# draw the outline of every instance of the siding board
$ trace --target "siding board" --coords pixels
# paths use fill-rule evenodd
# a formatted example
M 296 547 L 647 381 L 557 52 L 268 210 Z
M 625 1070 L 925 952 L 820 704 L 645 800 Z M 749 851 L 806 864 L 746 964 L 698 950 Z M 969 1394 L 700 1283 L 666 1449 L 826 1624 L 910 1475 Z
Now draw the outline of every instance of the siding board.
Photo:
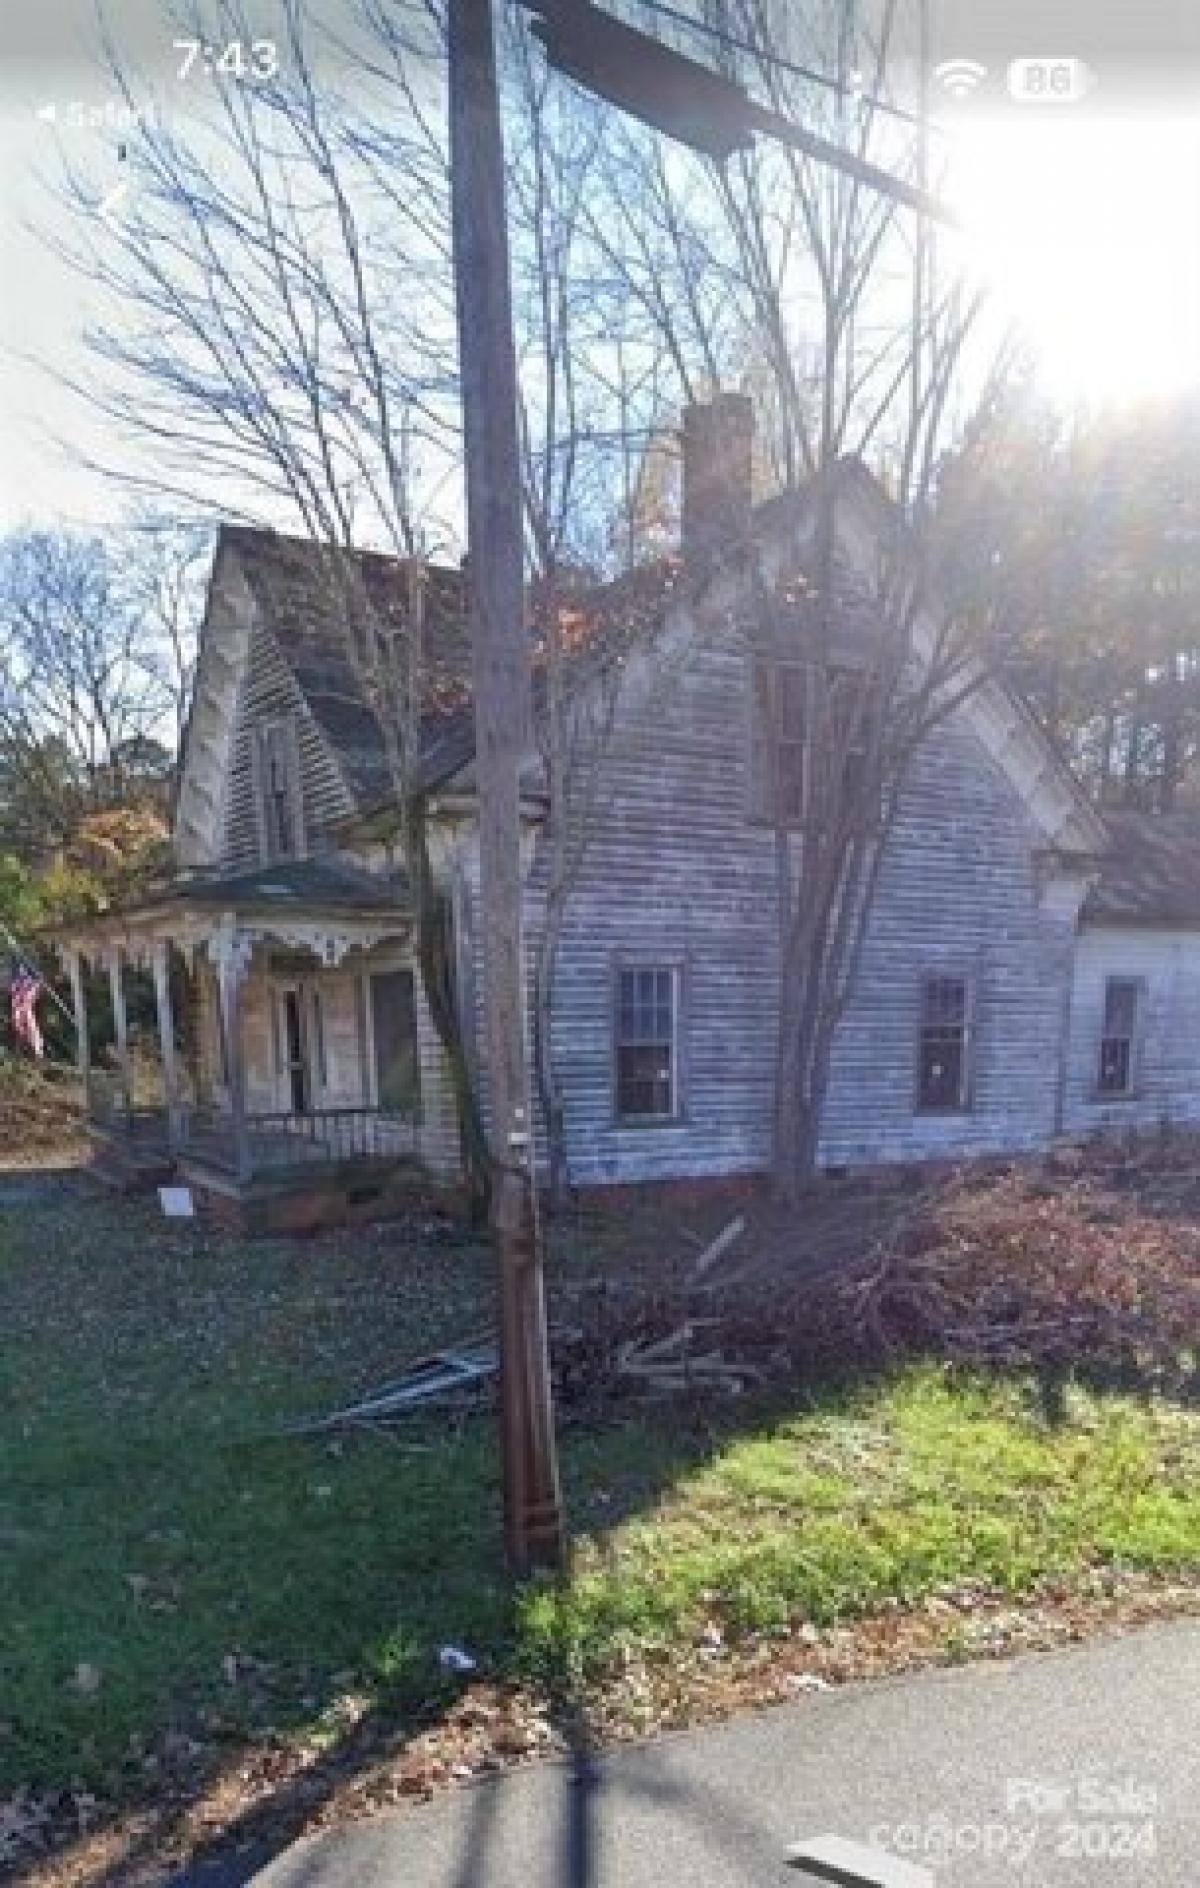
M 742 650 L 715 637 L 698 643 L 669 688 L 622 709 L 604 757 L 587 851 L 568 906 L 557 970 L 552 1042 L 565 1096 L 569 1171 L 577 1185 L 761 1170 L 769 1160 L 777 997 L 773 834 L 747 818 L 747 668 Z M 1039 835 L 1019 796 L 960 715 L 942 729 L 915 767 L 880 876 L 858 983 L 835 1044 L 819 1158 L 828 1165 L 1013 1150 L 1044 1144 L 1054 1133 L 1059 1042 L 1073 938 L 1072 924 L 1041 908 L 1035 860 Z M 611 966 L 626 953 L 687 960 L 682 1123 L 629 1129 L 612 1121 Z M 914 1104 L 920 976 L 937 968 L 967 970 L 974 988 L 972 1108 L 951 1117 L 917 1113 Z M 532 959 L 547 868 L 536 858 L 526 916 Z

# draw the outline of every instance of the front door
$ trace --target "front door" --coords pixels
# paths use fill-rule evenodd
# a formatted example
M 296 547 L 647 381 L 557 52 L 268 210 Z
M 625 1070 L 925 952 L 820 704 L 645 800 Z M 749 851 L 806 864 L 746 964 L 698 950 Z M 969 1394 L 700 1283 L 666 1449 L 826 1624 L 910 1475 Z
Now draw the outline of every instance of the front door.
M 311 1110 L 312 1101 L 307 1039 L 301 988 L 295 986 L 286 988 L 280 993 L 281 1043 L 285 1092 L 290 1111 L 295 1114 L 308 1114 Z

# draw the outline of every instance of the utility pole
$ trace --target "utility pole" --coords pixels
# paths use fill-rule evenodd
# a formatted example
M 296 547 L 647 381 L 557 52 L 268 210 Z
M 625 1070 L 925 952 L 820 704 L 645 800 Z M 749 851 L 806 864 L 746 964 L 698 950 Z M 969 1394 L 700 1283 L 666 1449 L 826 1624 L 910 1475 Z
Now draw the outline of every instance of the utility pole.
M 540 1231 L 533 1175 L 532 1094 L 524 1023 L 519 769 L 530 748 L 530 663 L 524 616 L 524 571 L 516 376 L 504 183 L 504 160 L 490 0 L 449 0 L 448 69 L 453 242 L 466 472 L 468 566 L 476 744 L 493 1229 L 498 1257 L 500 1305 L 500 1413 L 506 1555 L 516 1574 L 561 1563 L 563 1526 L 553 1422 Z

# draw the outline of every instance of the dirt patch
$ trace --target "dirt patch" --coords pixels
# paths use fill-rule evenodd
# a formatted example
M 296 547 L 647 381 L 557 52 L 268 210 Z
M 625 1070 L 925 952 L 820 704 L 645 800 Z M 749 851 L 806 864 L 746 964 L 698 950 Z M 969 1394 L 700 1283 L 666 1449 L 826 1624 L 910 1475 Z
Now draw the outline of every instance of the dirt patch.
M 85 1157 L 88 1149 L 79 1083 L 74 1073 L 0 1055 L 0 1173 L 58 1166 L 78 1166 Z

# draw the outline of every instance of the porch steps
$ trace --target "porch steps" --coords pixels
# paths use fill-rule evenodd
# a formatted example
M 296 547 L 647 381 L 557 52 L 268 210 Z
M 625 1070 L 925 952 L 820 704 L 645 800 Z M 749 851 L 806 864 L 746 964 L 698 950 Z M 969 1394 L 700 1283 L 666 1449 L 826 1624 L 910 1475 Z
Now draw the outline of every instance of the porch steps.
M 167 1149 L 127 1143 L 118 1135 L 91 1130 L 92 1153 L 90 1161 L 83 1171 L 88 1178 L 106 1190 L 122 1195 L 152 1192 L 159 1186 L 171 1181 L 175 1173 L 175 1162 Z
M 303 1234 L 411 1213 L 415 1202 L 442 1194 L 412 1157 L 364 1157 L 282 1169 L 241 1182 L 183 1154 L 176 1164 L 177 1178 L 192 1188 L 199 1210 L 228 1231 L 246 1234 Z

